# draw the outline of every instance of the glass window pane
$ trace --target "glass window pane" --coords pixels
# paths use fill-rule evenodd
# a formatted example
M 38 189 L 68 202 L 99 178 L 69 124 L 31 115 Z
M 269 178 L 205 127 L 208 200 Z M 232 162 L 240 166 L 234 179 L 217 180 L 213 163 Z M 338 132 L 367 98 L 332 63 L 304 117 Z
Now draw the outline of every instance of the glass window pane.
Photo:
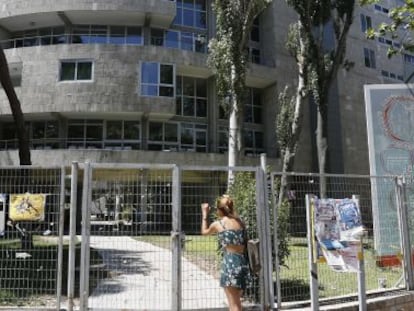
M 206 11 L 206 0 L 195 0 L 195 10 Z
M 163 139 L 163 123 L 155 122 L 150 122 L 149 125 L 149 140 L 154 141 L 162 141 Z
M 262 109 L 259 107 L 254 107 L 253 110 L 253 122 L 259 124 L 263 123 L 262 122 Z
M 259 29 L 258 27 L 253 27 L 251 32 L 250 39 L 251 40 L 257 42 L 261 41 L 260 40 Z
M 139 140 L 140 138 L 140 123 L 135 121 L 124 121 L 124 139 L 129 140 Z
M 142 63 L 141 74 L 141 82 L 144 83 L 149 83 L 158 84 L 158 63 L 154 63 L 144 62 L 146 63 Z
M 173 66 L 171 65 L 160 65 L 160 83 L 165 84 L 173 84 Z
M 121 26 L 110 26 L 110 32 L 109 43 L 114 44 L 124 44 L 125 42 L 125 27 Z
M 206 13 L 204 12 L 200 12 L 196 11 L 195 14 L 195 26 L 198 28 L 206 29 L 207 28 L 206 21 Z
M 197 117 L 207 117 L 207 101 L 203 99 L 197 99 L 197 108 L 196 106 Z
M 196 89 L 197 91 L 196 96 L 199 97 L 207 97 L 207 80 L 203 79 L 196 79 Z
M 59 136 L 59 129 L 58 122 L 54 121 L 48 121 L 47 123 L 46 121 L 45 136 L 47 138 L 58 138 Z
M 77 79 L 78 80 L 91 80 L 92 78 L 92 63 L 90 62 L 80 62 L 79 64 L 78 62 Z
M 179 32 L 175 31 L 166 31 L 166 47 L 171 48 L 179 48 Z
M 122 121 L 108 121 L 106 122 L 107 128 L 106 135 L 106 139 L 111 139 L 118 140 L 122 139 Z
M 176 115 L 181 115 L 182 113 L 182 97 L 176 97 Z
M 193 27 L 194 25 L 194 11 L 186 9 L 184 9 L 183 12 L 183 25 Z
M 258 148 L 263 148 L 264 144 L 263 143 L 263 133 L 261 132 L 255 132 L 255 147 Z
M 183 95 L 188 96 L 195 96 L 195 89 L 194 85 L 195 83 L 195 79 L 193 78 L 183 77 Z
M 186 50 L 193 51 L 193 34 L 191 33 L 182 33 L 181 38 L 181 49 Z
M 89 140 L 102 140 L 103 133 L 102 128 L 102 126 L 91 125 L 87 125 L 86 128 L 86 139 Z
M 207 142 L 206 136 L 206 132 L 202 131 L 197 131 L 196 136 L 196 144 L 199 145 L 206 145 L 206 140 Z
M 128 44 L 132 44 L 141 45 L 142 43 L 142 31 L 141 27 L 127 27 L 127 34 L 126 43 Z
M 182 95 L 182 78 L 181 76 L 177 76 L 176 79 L 176 96 L 178 96 Z
M 194 9 L 194 0 L 183 0 L 182 3 L 183 7 L 185 8 Z
M 161 86 L 159 88 L 159 96 L 172 97 L 174 97 L 174 91 L 173 87 L 169 87 Z
M 193 144 L 193 130 L 194 129 L 190 128 L 181 127 L 181 143 L 184 144 Z
M 162 46 L 164 45 L 164 31 L 160 29 L 151 29 L 151 45 Z
M 245 131 L 244 134 L 244 139 L 245 147 L 249 148 L 253 148 L 253 135 L 252 131 Z
M 165 141 L 172 142 L 177 142 L 178 140 L 178 125 L 173 123 L 166 123 L 165 126 Z
M 62 62 L 61 66 L 60 79 L 62 81 L 71 80 L 75 80 L 75 69 L 76 63 L 72 62 Z
M 83 139 L 84 137 L 84 126 L 80 124 L 75 124 L 71 125 L 71 123 L 68 127 L 68 138 L 71 139 Z
M 41 139 L 45 137 L 45 123 L 43 122 L 33 122 L 32 125 L 32 138 L 35 139 Z
M 184 97 L 183 98 L 183 115 L 186 116 L 193 116 L 195 115 L 194 98 Z

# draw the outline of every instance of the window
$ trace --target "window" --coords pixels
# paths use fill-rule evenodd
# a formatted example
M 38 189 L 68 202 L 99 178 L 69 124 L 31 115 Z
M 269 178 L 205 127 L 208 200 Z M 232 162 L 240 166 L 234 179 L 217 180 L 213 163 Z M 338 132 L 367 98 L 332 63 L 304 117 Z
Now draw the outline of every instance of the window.
M 61 61 L 60 77 L 60 81 L 92 81 L 92 72 L 93 62 L 85 60 L 74 60 L 72 61 Z
M 249 51 L 250 57 L 250 61 L 253 63 L 260 64 L 261 62 L 260 53 L 260 49 L 252 48 L 250 48 Z
M 371 68 L 376 68 L 375 57 L 375 53 L 373 50 L 366 48 L 364 48 L 364 54 L 365 66 Z
M 113 120 L 107 120 L 105 123 L 106 132 L 105 136 L 104 147 L 107 149 L 140 149 L 140 123 L 137 121 Z
M 260 42 L 260 32 L 259 18 L 257 18 L 253 21 L 252 28 L 250 35 L 250 39 L 251 41 Z
M 259 90 L 257 89 L 249 88 L 246 103 L 244 109 L 244 121 L 250 123 L 261 124 L 262 122 L 262 112 L 261 95 Z
M 371 17 L 363 14 L 360 14 L 361 26 L 361 31 L 365 33 L 368 29 L 372 28 L 372 22 Z
M 404 62 L 407 63 L 414 64 L 414 57 L 413 55 L 405 54 L 404 55 Z
M 148 150 L 155 150 L 178 151 L 176 150 L 186 151 L 207 152 L 207 124 L 186 123 L 160 122 L 149 122 L 149 135 Z
M 157 96 L 174 97 L 174 66 L 169 64 L 163 64 L 148 62 L 146 62 L 141 64 L 141 96 Z
M 206 20 L 207 22 L 206 4 L 206 0 L 177 0 L 176 3 L 177 8 L 175 20 L 174 20 L 173 24 L 178 25 L 197 28 L 206 29 L 207 27 Z
M 245 129 L 243 133 L 244 139 L 245 154 L 248 155 L 259 154 L 263 152 L 264 152 L 264 143 L 263 132 L 258 130 L 246 129 Z
M 30 123 L 30 133 L 32 144 L 35 149 L 57 149 L 59 146 L 59 127 L 57 121 L 38 121 Z
M 169 30 L 151 29 L 151 45 L 162 46 L 169 48 L 174 48 L 192 51 L 194 52 L 207 53 L 207 42 L 206 35 L 204 34 L 188 32 L 183 32 L 175 30 Z
M 103 145 L 103 120 L 69 120 L 68 123 L 67 134 L 68 132 L 68 148 L 90 148 L 94 149 L 96 148 L 101 149 Z
M 207 117 L 207 82 L 205 79 L 201 79 L 188 77 L 177 76 L 176 99 L 176 113 L 177 115 L 193 117 Z

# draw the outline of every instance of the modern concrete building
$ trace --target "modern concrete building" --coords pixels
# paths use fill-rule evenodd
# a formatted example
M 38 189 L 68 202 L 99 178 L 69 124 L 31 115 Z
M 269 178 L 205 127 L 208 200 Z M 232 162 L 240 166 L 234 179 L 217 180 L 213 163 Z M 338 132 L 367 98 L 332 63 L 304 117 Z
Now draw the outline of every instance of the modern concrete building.
M 227 133 L 228 124 L 216 97 L 214 76 L 207 65 L 207 45 L 215 30 L 211 0 L 93 0 L 30 0 L 24 1 L 0 0 L 1 44 L 5 50 L 15 87 L 26 119 L 32 147 L 32 160 L 34 165 L 67 165 L 74 161 L 131 162 L 226 165 Z M 330 170 L 336 172 L 368 173 L 368 158 L 363 97 L 363 83 L 400 82 L 404 79 L 407 61 L 413 67 L 413 55 L 387 60 L 385 53 L 387 45 L 397 43 L 387 39 L 377 42 L 365 40 L 364 28 L 387 18 L 385 8 L 390 9 L 396 2 L 389 0 L 382 6 L 369 6 L 357 10 L 349 41 L 347 56 L 354 65 L 349 71 L 342 70 L 333 91 L 330 130 Z M 271 165 L 277 168 L 280 159 L 275 134 L 276 97 L 279 91 L 296 79 L 295 64 L 285 48 L 288 25 L 295 20 L 295 15 L 282 0 L 276 0 L 255 21 L 249 44 L 250 60 L 247 78 L 249 96 L 245 106 L 246 113 L 244 126 L 245 152 L 242 164 L 257 164 L 259 153 L 266 152 Z M 8 101 L 3 91 L 0 95 L 0 165 L 18 164 L 14 128 Z M 313 131 L 314 122 L 310 108 L 306 112 L 302 142 L 296 163 L 297 171 L 315 171 Z

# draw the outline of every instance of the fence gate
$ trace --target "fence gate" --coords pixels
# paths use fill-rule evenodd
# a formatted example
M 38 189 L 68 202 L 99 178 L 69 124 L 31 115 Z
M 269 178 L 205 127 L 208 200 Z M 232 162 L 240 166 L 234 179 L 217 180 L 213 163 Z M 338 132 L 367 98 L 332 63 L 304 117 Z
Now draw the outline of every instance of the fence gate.
M 80 236 L 80 250 L 74 247 L 75 243 L 70 247 L 69 264 L 72 268 L 69 273 L 69 280 L 79 280 L 80 310 L 227 310 L 226 298 L 218 280 L 220 258 L 216 237 L 200 237 L 201 217 L 200 203 L 207 202 L 214 206 L 215 199 L 225 191 L 227 180 L 227 168 L 181 168 L 174 165 L 106 164 L 84 163 L 79 171 L 79 181 L 83 178 L 82 182 L 77 182 L 77 165 L 72 165 L 72 205 L 79 205 L 78 209 L 72 207 L 71 222 L 72 239 L 76 230 Z M 254 280 L 244 304 L 254 305 L 262 296 L 259 291 L 258 280 Z M 73 293 L 74 284 L 68 284 L 69 311 L 71 309 Z M 75 230 L 73 223 L 77 217 L 81 226 Z M 74 257 L 80 257 L 80 268 L 76 268 Z M 251 168 L 251 173 L 254 179 L 256 168 Z M 75 210 L 82 211 L 76 217 Z

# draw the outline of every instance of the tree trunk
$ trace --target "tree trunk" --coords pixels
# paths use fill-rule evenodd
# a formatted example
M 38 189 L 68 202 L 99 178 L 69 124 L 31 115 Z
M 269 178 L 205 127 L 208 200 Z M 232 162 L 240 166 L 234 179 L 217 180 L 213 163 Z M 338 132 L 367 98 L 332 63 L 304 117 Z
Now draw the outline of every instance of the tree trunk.
M 327 136 L 326 125 L 324 120 L 327 120 L 322 115 L 320 108 L 318 108 L 317 115 L 317 122 L 316 139 L 318 154 L 318 160 L 320 179 L 320 198 L 326 198 L 327 192 L 326 178 L 325 174 L 326 170 L 326 163 L 328 146 L 327 141 Z
M 0 45 L 0 82 L 8 98 L 14 121 L 18 140 L 19 155 L 20 165 L 31 165 L 31 160 L 29 144 L 28 138 L 26 133 L 24 121 L 24 117 L 22 112 L 20 103 L 13 87 L 8 67 L 8 64 L 2 47 Z

